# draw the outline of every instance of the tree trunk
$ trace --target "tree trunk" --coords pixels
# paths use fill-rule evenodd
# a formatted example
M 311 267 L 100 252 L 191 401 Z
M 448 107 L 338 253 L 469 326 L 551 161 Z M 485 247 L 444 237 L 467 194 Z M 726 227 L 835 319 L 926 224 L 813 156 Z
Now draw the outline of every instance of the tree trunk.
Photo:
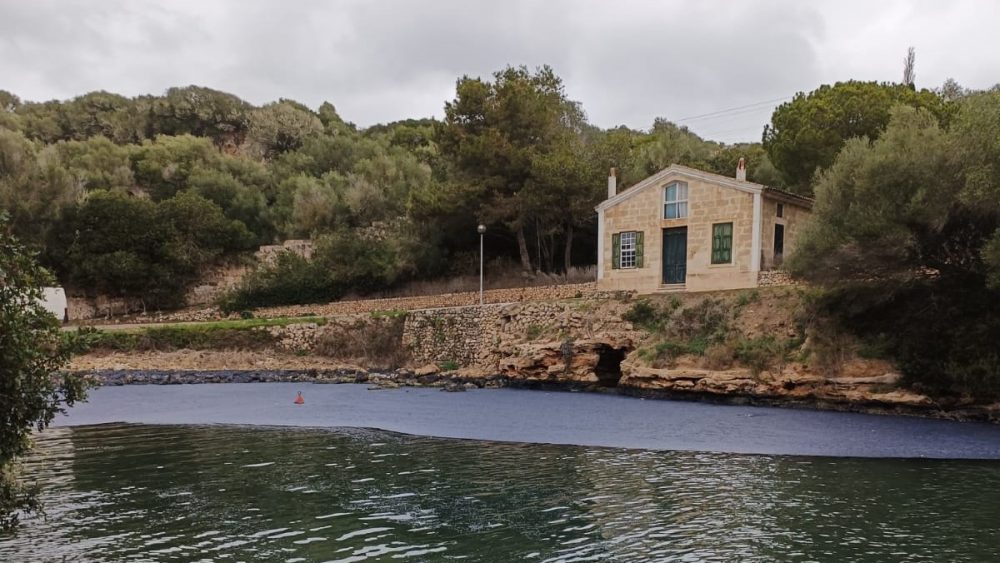
M 519 226 L 517 229 L 516 234 L 518 245 L 522 268 L 524 272 L 531 272 L 531 262 L 523 226 Z
M 566 236 L 564 254 L 564 270 L 567 277 L 569 276 L 571 265 L 572 246 L 573 238 L 573 227 L 572 223 L 568 223 L 566 229 Z

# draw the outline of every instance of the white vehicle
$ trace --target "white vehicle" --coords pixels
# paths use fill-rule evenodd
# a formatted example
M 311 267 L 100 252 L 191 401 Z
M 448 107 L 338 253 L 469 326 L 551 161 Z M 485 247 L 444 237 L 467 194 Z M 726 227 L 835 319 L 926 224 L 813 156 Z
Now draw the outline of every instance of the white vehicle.
M 45 287 L 41 289 L 43 293 L 41 303 L 45 309 L 57 317 L 61 321 L 68 321 L 68 301 L 63 287 Z

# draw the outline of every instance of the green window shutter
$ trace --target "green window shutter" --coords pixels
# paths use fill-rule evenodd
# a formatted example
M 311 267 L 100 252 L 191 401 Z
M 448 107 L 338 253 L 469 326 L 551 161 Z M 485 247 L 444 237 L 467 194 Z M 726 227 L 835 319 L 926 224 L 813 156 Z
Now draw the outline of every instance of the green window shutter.
M 712 251 L 711 260 L 713 264 L 726 264 L 732 262 L 732 247 L 733 225 L 732 223 L 713 224 L 712 247 Z
M 613 254 L 612 259 L 612 269 L 620 269 L 620 233 L 614 233 L 612 239 Z
M 640 231 L 636 233 L 636 268 L 642 268 L 644 264 L 643 263 L 644 252 L 643 251 L 644 246 L 643 244 L 644 236 L 643 238 L 644 232 Z

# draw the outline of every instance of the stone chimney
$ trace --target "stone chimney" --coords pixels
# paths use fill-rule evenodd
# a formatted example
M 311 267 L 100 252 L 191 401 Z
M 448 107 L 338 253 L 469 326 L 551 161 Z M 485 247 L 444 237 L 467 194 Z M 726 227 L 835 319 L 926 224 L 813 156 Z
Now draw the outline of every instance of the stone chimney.
M 736 179 L 740 181 L 746 181 L 746 177 L 747 173 L 745 160 L 742 156 L 738 162 L 736 172 Z
M 615 196 L 617 192 L 617 185 L 616 170 L 613 166 L 610 170 L 607 184 L 608 194 L 609 199 Z

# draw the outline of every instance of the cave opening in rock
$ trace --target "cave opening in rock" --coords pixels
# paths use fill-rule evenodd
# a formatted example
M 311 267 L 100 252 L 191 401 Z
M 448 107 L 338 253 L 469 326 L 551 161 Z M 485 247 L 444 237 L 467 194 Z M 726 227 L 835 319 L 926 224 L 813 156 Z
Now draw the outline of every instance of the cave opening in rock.
M 606 387 L 616 387 L 622 376 L 621 363 L 626 356 L 627 350 L 623 348 L 617 348 L 604 344 L 597 347 L 597 352 L 599 357 L 597 365 L 595 367 L 595 373 L 598 379 L 599 385 Z

